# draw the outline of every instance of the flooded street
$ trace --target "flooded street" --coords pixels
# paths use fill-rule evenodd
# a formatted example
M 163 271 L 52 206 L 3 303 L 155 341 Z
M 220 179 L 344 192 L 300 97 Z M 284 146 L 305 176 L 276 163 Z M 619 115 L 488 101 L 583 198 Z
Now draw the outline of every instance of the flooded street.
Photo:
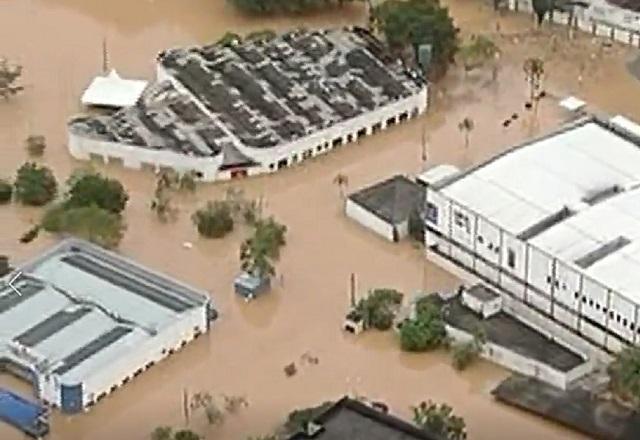
M 181 408 L 183 391 L 246 396 L 250 407 L 228 417 L 221 428 L 208 428 L 203 414 L 192 417 L 189 426 L 210 439 L 244 440 L 247 436 L 268 433 L 292 410 L 351 393 L 385 401 L 394 413 L 409 418 L 409 406 L 425 399 L 447 402 L 466 420 L 470 439 L 579 439 L 579 435 L 494 402 L 488 391 L 509 373 L 483 361 L 461 374 L 452 369 L 447 354 L 402 355 L 392 334 L 371 333 L 355 339 L 344 335 L 339 328 L 348 303 L 349 275 L 356 273 L 359 292 L 386 285 L 407 292 L 453 288 L 457 280 L 425 261 L 422 251 L 409 243 L 389 244 L 344 217 L 338 189 L 332 182 L 338 171 L 349 176 L 350 191 L 395 173 L 415 173 L 421 169 L 421 132 L 426 125 L 429 141 L 428 164 L 451 163 L 465 168 L 529 136 L 550 129 L 566 118 L 553 97 L 573 93 L 600 109 L 640 119 L 640 85 L 627 72 L 625 64 L 632 53 L 618 45 L 601 51 L 585 36 L 569 42 L 564 29 L 555 29 L 557 44 L 553 51 L 551 29 L 530 37 L 531 19 L 507 14 L 499 19 L 502 36 L 495 39 L 503 51 L 499 80 L 493 84 L 486 70 L 463 75 L 456 67 L 433 94 L 432 109 L 427 116 L 274 175 L 255 178 L 238 183 L 250 197 L 265 197 L 267 212 L 288 226 L 287 244 L 277 267 L 285 279 L 271 294 L 246 305 L 232 293 L 232 281 L 239 268 L 238 249 L 245 232 L 239 229 L 223 240 L 200 240 L 189 218 L 196 207 L 223 194 L 229 184 L 202 185 L 195 194 L 176 197 L 181 213 L 176 223 L 161 224 L 148 208 L 154 186 L 153 175 L 112 166 L 98 168 L 121 180 L 132 197 L 125 213 L 128 229 L 119 251 L 149 266 L 211 292 L 221 316 L 209 333 L 101 402 L 90 413 L 69 417 L 55 413 L 50 440 L 80 440 L 145 439 L 157 425 L 185 426 Z M 101 67 L 103 38 L 107 40 L 109 63 L 125 77 L 153 78 L 155 54 L 166 47 L 214 41 L 228 30 L 240 33 L 263 28 L 282 29 L 303 25 L 310 27 L 364 22 L 364 9 L 360 4 L 312 17 L 272 19 L 242 17 L 222 0 L 1 0 L 0 5 L 0 53 L 24 65 L 25 92 L 7 102 L 0 101 L 0 177 L 11 177 L 27 156 L 23 143 L 28 134 L 45 134 L 48 145 L 42 161 L 51 166 L 60 181 L 79 165 L 67 152 L 65 121 L 80 109 L 79 96 Z M 0 250 L 17 262 L 36 254 L 56 240 L 45 234 L 27 246 L 17 240 L 43 212 L 14 205 L 0 207 Z M 523 108 L 525 89 L 522 61 L 528 54 L 545 57 L 550 98 L 541 102 L 536 123 Z M 451 9 L 464 35 L 493 28 L 494 12 L 476 0 L 448 0 Z M 466 116 L 476 121 L 467 150 L 457 125 Z M 29 388 L 1 374 L 0 384 L 28 394 Z M 0 423 L 0 440 L 20 440 L 23 436 Z M 296 361 L 299 373 L 287 379 L 282 367 Z M 301 356 L 308 352 L 319 359 L 318 366 L 300 363 Z M 502 128 L 502 121 L 517 112 L 520 117 L 509 129 Z M 182 247 L 186 241 L 195 243 L 192 249 Z

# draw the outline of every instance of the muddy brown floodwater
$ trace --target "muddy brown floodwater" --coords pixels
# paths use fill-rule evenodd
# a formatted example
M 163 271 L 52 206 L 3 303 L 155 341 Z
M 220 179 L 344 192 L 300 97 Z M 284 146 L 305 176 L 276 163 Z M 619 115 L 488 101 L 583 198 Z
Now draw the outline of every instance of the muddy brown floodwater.
M 352 393 L 386 401 L 395 413 L 408 418 L 410 405 L 429 398 L 450 403 L 466 420 L 471 439 L 566 439 L 580 436 L 492 401 L 488 391 L 508 373 L 483 361 L 462 373 L 453 371 L 445 354 L 402 355 L 392 334 L 371 333 L 353 340 L 338 330 L 346 308 L 349 273 L 356 273 L 360 292 L 375 286 L 391 286 L 406 292 L 452 288 L 457 280 L 425 261 L 421 251 L 409 244 L 389 244 L 344 218 L 333 178 L 339 171 L 348 175 L 352 190 L 398 172 L 414 173 L 420 169 L 420 137 L 425 125 L 429 134 L 429 164 L 447 162 L 466 167 L 565 119 L 552 98 L 541 103 L 537 125 L 523 111 L 524 81 L 521 66 L 525 55 L 534 54 L 546 58 L 550 95 L 577 94 L 600 108 L 640 119 L 640 88 L 624 70 L 629 51 L 618 46 L 600 51 L 587 37 L 567 41 L 564 29 L 546 29 L 532 36 L 530 19 L 507 14 L 499 18 L 503 36 L 495 36 L 503 50 L 499 80 L 492 84 L 486 71 L 465 76 L 455 70 L 436 90 L 430 115 L 278 174 L 236 183 L 252 197 L 265 196 L 268 212 L 289 226 L 288 243 L 278 266 L 286 281 L 271 294 L 248 305 L 234 297 L 230 284 L 238 268 L 238 245 L 245 232 L 239 231 L 220 241 L 199 240 L 188 218 L 195 207 L 222 194 L 228 184 L 201 186 L 195 195 L 178 198 L 181 214 L 176 224 L 159 224 L 147 209 L 154 183 L 152 175 L 111 167 L 98 167 L 123 182 L 132 196 L 125 216 L 129 227 L 120 252 L 211 292 L 222 315 L 211 332 L 100 403 L 90 413 L 70 417 L 54 413 L 51 440 L 81 440 L 144 439 L 158 425 L 182 426 L 181 397 L 184 389 L 246 396 L 250 407 L 228 418 L 221 428 L 208 428 L 203 417 L 192 418 L 190 426 L 210 439 L 238 439 L 272 430 L 293 409 Z M 152 78 L 155 54 L 166 47 L 212 41 L 229 29 L 240 33 L 265 27 L 280 29 L 296 26 L 333 26 L 364 21 L 363 8 L 359 5 L 314 16 L 277 19 L 250 19 L 240 16 L 222 0 L 4 0 L 0 2 L 0 53 L 25 65 L 25 93 L 0 105 L 0 175 L 9 177 L 26 158 L 23 141 L 29 133 L 47 135 L 48 145 L 43 161 L 52 167 L 61 180 L 81 164 L 71 159 L 65 147 L 65 120 L 79 109 L 79 94 L 101 67 L 102 38 L 107 38 L 110 64 L 126 76 Z M 42 212 L 8 205 L 0 209 L 0 250 L 19 262 L 55 242 L 54 237 L 42 236 L 29 245 L 18 245 L 18 238 Z M 451 0 L 447 2 L 464 34 L 494 29 L 496 18 L 487 6 L 475 0 Z M 283 366 L 308 352 L 319 359 L 318 365 L 302 365 L 295 377 L 285 378 Z M 467 115 L 476 121 L 467 150 L 456 124 Z M 21 440 L 22 435 L 0 424 L 0 440 Z M 28 387 L 2 375 L 0 382 L 28 395 Z M 501 121 L 515 112 L 521 117 L 510 129 L 501 128 Z M 583 64 L 587 70 L 581 83 L 576 80 Z M 189 251 L 181 246 L 186 240 L 195 243 Z

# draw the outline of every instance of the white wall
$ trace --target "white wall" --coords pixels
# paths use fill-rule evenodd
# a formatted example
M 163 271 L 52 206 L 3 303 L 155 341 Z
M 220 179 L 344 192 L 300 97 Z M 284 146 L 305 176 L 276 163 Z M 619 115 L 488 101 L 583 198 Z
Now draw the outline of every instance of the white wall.
M 347 216 L 352 219 L 381 236 L 390 241 L 393 241 L 393 225 L 390 224 L 384 221 L 350 199 L 347 199 L 345 210 Z
M 488 341 L 484 345 L 481 353 L 481 357 L 501 365 L 510 370 L 527 376 L 534 377 L 542 381 L 564 390 L 574 381 L 584 376 L 592 371 L 592 364 L 586 362 L 567 372 L 555 369 L 552 366 L 522 355 L 505 347 Z M 465 343 L 473 341 L 473 335 L 452 326 L 446 325 L 447 334 L 453 338 L 456 342 Z
M 571 262 L 562 261 L 506 232 L 468 209 L 450 201 L 440 192 L 431 187 L 426 190 L 426 201 L 438 207 L 438 221 L 434 224 L 427 222 L 427 226 L 435 229 L 444 237 L 438 237 L 428 229 L 425 234 L 425 243 L 428 247 L 436 243 L 442 253 L 451 257 L 459 264 L 472 270 L 521 301 L 548 315 L 592 341 L 613 351 L 621 350 L 622 344 L 613 336 L 609 335 L 598 326 L 602 326 L 629 343 L 636 343 L 639 339 L 637 306 L 625 297 L 603 286 L 586 276 L 584 271 Z M 455 223 L 455 212 L 462 213 L 475 226 L 470 233 Z M 509 266 L 509 251 L 513 251 L 514 267 Z M 584 318 L 594 320 L 594 325 Z M 498 273 L 496 266 L 500 268 L 502 273 Z
M 636 47 L 640 47 L 640 13 L 621 8 L 611 4 L 604 0 L 587 0 L 591 5 L 587 8 L 576 7 L 574 17 L 574 26 L 583 31 L 606 38 L 611 38 L 624 44 L 630 44 Z M 529 13 L 533 12 L 531 0 L 508 0 L 508 9 Z M 570 14 L 553 11 L 553 22 L 560 24 L 568 24 Z

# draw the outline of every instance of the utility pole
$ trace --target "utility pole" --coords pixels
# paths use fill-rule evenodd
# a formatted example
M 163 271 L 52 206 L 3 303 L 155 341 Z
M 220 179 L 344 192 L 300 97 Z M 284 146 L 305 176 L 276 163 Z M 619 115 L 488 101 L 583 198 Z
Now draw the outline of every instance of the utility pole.
M 103 39 L 102 46 L 102 69 L 105 76 L 108 72 L 108 59 L 107 42 L 106 35 Z

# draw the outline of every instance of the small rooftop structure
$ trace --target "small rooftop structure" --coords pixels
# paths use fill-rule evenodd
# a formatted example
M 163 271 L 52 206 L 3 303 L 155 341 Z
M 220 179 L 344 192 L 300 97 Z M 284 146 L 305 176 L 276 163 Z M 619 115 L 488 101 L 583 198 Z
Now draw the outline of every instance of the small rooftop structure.
M 481 316 L 485 319 L 495 315 L 501 310 L 502 304 L 502 299 L 500 295 L 492 290 L 481 284 L 477 284 L 469 288 L 463 288 L 461 298 L 463 304 Z
M 560 101 L 559 106 L 571 112 L 577 112 L 581 110 L 586 106 L 585 102 L 573 96 L 570 96 Z
M 343 397 L 323 413 L 313 420 L 310 427 L 307 431 L 296 433 L 287 440 L 419 440 L 441 440 L 441 438 L 423 429 L 420 429 L 412 424 L 373 408 L 366 404 L 347 397 Z
M 89 86 L 82 95 L 81 101 L 83 105 L 90 106 L 116 108 L 129 107 L 135 105 L 138 100 L 147 86 L 147 81 L 139 80 L 124 79 L 119 76 L 114 68 L 108 75 L 95 77 Z
M 346 215 L 391 241 L 396 241 L 408 235 L 408 222 L 411 212 L 423 201 L 424 191 L 422 187 L 403 175 L 396 175 L 388 179 L 375 184 L 350 195 L 346 203 Z
M 417 176 L 416 177 L 416 182 L 424 186 L 435 186 L 439 185 L 458 174 L 461 170 L 459 168 L 453 165 L 445 164 L 441 164 L 430 168 L 424 171 Z
M 247 300 L 251 300 L 260 295 L 269 291 L 271 286 L 269 277 L 260 278 L 249 274 L 246 272 L 242 272 L 234 279 L 234 288 L 235 292 L 243 297 Z

